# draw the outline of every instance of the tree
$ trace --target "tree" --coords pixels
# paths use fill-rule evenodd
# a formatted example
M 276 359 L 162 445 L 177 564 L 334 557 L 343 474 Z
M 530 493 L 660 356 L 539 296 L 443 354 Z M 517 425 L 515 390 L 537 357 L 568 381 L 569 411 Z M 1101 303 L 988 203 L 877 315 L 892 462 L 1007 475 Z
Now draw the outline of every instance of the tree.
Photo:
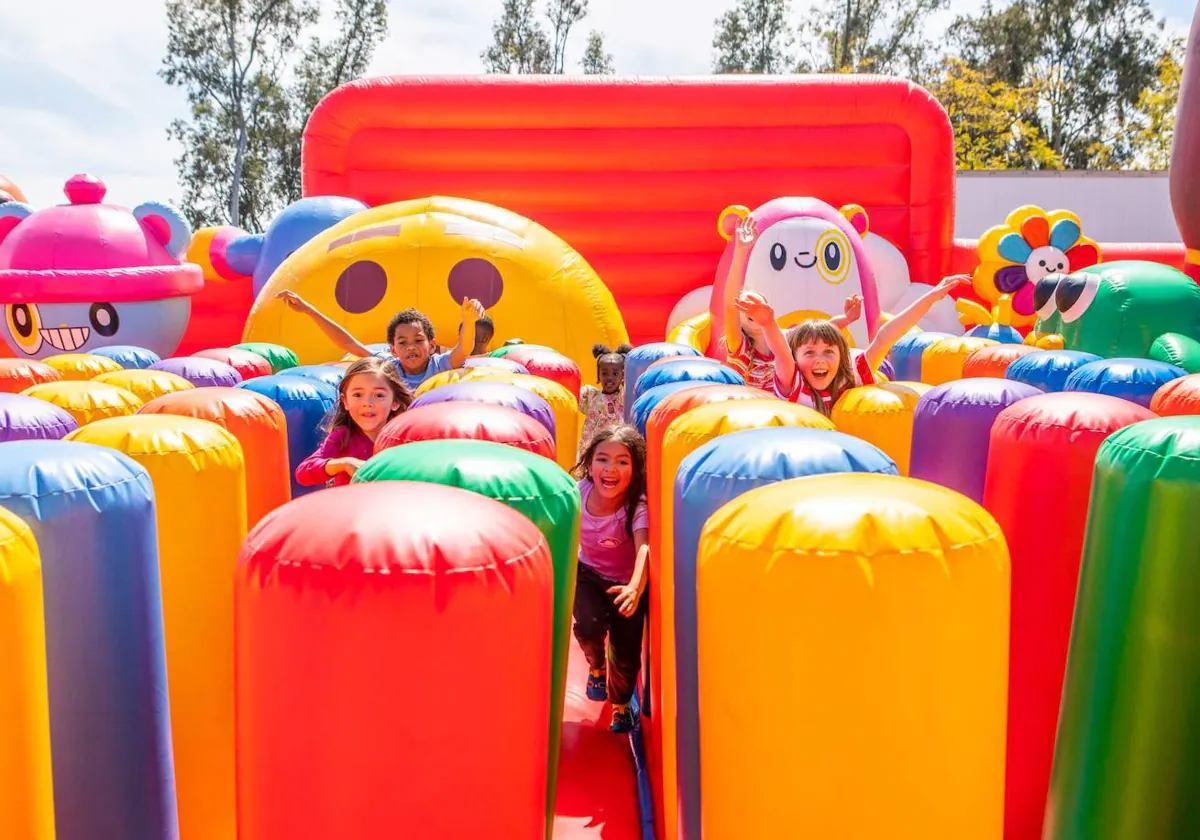
M 713 71 L 717 73 L 786 73 L 794 63 L 792 48 L 794 41 L 792 26 L 789 22 L 790 0 L 738 0 L 738 4 L 715 21 Z
M 492 26 L 493 42 L 481 56 L 487 73 L 533 74 L 549 73 L 553 62 L 553 48 L 535 14 L 534 0 L 504 0 L 502 15 Z
M 565 74 L 567 64 L 567 45 L 572 28 L 587 16 L 589 0 L 548 0 L 546 16 L 550 28 L 548 34 L 537 17 L 534 0 L 504 0 L 501 15 L 492 26 L 493 42 L 481 55 L 486 72 L 505 74 Z M 582 64 L 584 73 L 613 73 L 612 56 L 605 52 L 602 34 L 593 31 L 589 36 Z
M 978 16 L 959 18 L 949 31 L 970 67 L 996 74 L 999 81 L 1037 88 L 1037 107 L 1028 116 L 1068 168 L 1115 168 L 1129 164 L 1137 155 L 1134 131 L 1143 90 L 1155 83 L 1163 48 L 1160 21 L 1156 21 L 1146 0 L 1016 0 L 1000 11 L 987 5 Z
M 1156 78 L 1152 84 L 1142 91 L 1138 101 L 1139 123 L 1134 139 L 1139 164 L 1150 169 L 1161 170 L 1169 168 L 1173 143 L 1176 113 L 1182 77 L 1182 66 L 1185 44 L 1182 39 L 1174 38 L 1168 44 L 1159 59 Z
M 861 72 L 895 74 L 920 80 L 926 73 L 926 62 L 932 46 L 926 35 L 926 25 L 932 12 L 945 7 L 947 0 L 826 0 L 816 6 L 801 29 L 806 47 L 806 55 L 800 62 L 800 70 L 824 72 Z
M 1062 161 L 1025 115 L 1036 109 L 1037 92 L 1034 88 L 1018 87 L 990 78 L 982 71 L 973 69 L 962 59 L 946 58 L 940 74 L 929 87 L 948 113 L 954 132 L 957 168 L 962 169 L 1062 169 Z
M 581 68 L 584 74 L 593 75 L 606 75 L 614 73 L 612 55 L 606 52 L 603 37 L 599 32 L 592 31 L 589 35 L 584 55 L 581 61 Z
M 335 16 L 341 25 L 340 34 L 328 43 L 312 38 L 305 52 L 298 49 L 308 31 L 319 23 L 319 7 L 311 0 L 167 0 L 168 44 L 160 75 L 168 85 L 184 88 L 189 104 L 189 118 L 172 121 L 167 133 L 184 146 L 176 165 L 183 188 L 183 209 L 194 226 L 224 222 L 262 230 L 282 205 L 299 196 L 299 161 L 302 126 L 313 104 L 334 86 L 362 72 L 386 27 L 386 4 L 369 0 L 339 0 Z

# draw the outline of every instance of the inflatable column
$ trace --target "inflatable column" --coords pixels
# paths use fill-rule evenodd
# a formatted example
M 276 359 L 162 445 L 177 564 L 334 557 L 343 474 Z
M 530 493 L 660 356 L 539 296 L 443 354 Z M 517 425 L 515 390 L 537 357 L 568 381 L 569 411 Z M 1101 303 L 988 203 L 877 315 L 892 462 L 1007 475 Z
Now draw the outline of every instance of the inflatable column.
M 171 701 L 180 836 L 222 840 L 236 835 L 234 767 L 233 670 L 233 578 L 238 553 L 246 533 L 245 468 L 241 447 L 233 436 L 214 423 L 193 418 L 164 415 L 140 415 L 95 422 L 74 433 L 67 439 L 114 448 L 143 466 L 155 487 L 169 688 Z
M 872 444 L 835 431 L 799 428 L 773 428 L 742 431 L 719 437 L 697 449 L 681 462 L 673 491 L 675 512 L 674 522 L 675 642 L 675 669 L 677 684 L 676 742 L 678 746 L 675 768 L 678 787 L 678 831 L 670 830 L 675 824 L 675 809 L 666 807 L 666 836 L 679 836 L 689 840 L 700 837 L 701 800 L 700 777 L 700 719 L 697 701 L 698 683 L 696 640 L 696 566 L 701 530 L 716 510 L 749 490 L 792 478 L 838 472 L 868 472 L 897 475 L 895 463 Z
M 0 391 L 0 443 L 21 440 L 60 440 L 78 427 L 76 421 L 68 412 L 49 402 L 20 394 L 11 394 Z
M 515 409 L 541 423 L 553 436 L 556 432 L 556 419 L 554 411 L 546 400 L 531 391 L 505 382 L 473 381 L 468 380 L 447 385 L 433 390 L 415 399 L 410 406 L 410 410 L 433 404 L 446 402 L 463 403 L 481 403 L 497 405 Z
M 918 382 L 900 381 L 850 389 L 838 401 L 831 412 L 833 423 L 838 430 L 870 442 L 888 454 L 896 463 L 901 475 L 908 475 L 912 447 L 914 415 L 919 400 L 932 386 Z
M 505 444 L 530 451 L 551 460 L 555 461 L 555 444 L 552 434 L 539 422 L 515 409 L 493 404 L 477 404 L 467 410 L 452 403 L 436 403 L 409 410 L 397 416 L 387 423 L 379 433 L 375 442 L 375 453 L 407 443 L 444 439 L 473 439 Z
M 677 357 L 702 358 L 700 351 L 687 345 L 671 342 L 657 342 L 636 347 L 626 355 L 625 378 L 624 382 L 626 421 L 632 423 L 632 408 L 635 398 L 636 384 L 641 375 L 655 362 L 664 359 Z
M 275 402 L 283 411 L 288 438 L 288 455 L 292 497 L 295 498 L 322 488 L 301 486 L 295 479 L 295 468 L 318 448 L 325 435 L 321 423 L 338 402 L 338 388 L 319 381 L 301 377 L 272 375 L 253 379 L 243 383 L 237 387 L 259 394 Z
M 627 406 L 631 399 L 636 402 L 639 397 L 655 387 L 677 382 L 690 381 L 698 383 L 709 382 L 724 384 L 745 385 L 744 378 L 733 369 L 715 360 L 704 358 L 682 358 L 668 360 L 647 369 L 635 382 L 633 392 L 625 395 Z
M 0 506 L 23 519 L 32 531 L 41 554 L 45 607 L 46 652 L 56 832 L 56 840 L 95 840 L 100 837 L 172 840 L 179 837 L 164 642 L 154 491 L 147 471 L 127 457 L 108 448 L 64 441 L 20 441 L 0 446 Z
M 676 588 L 674 580 L 674 490 L 672 481 L 659 489 L 663 524 L 658 539 L 660 558 L 651 558 L 658 575 L 651 574 L 648 589 L 649 601 L 649 668 L 642 680 L 648 685 L 650 701 L 642 707 L 649 710 L 650 720 L 647 728 L 651 777 L 656 790 L 656 825 L 673 826 L 675 822 L 675 726 L 676 710 L 674 612 Z M 781 426 L 833 430 L 832 422 L 812 409 L 769 397 L 753 400 L 700 404 L 672 422 L 664 435 L 661 455 L 663 475 L 675 476 L 683 460 L 698 448 L 721 436 L 739 431 Z M 653 390 L 643 397 L 650 398 Z
M 1096 462 L 1092 497 L 1046 815 L 1046 840 L 1091 840 L 1101 838 L 1200 838 L 1200 810 L 1195 802 L 1200 783 L 1200 731 L 1194 721 L 1200 702 L 1200 618 L 1195 599 L 1200 589 L 1200 552 L 1197 548 L 1196 516 L 1200 505 L 1200 417 L 1173 417 L 1139 423 L 1114 434 L 1101 446 Z
M 1155 416 L 1147 410 L 1117 397 L 1080 393 L 1053 393 L 1028 398 L 1002 411 L 993 424 L 984 489 L 984 506 L 995 516 L 1008 540 L 1012 564 L 1012 610 L 1006 793 L 1006 840 L 1039 840 L 1051 765 L 1076 588 L 1095 454 L 1107 436 L 1129 425 Z
M 28 525 L 13 514 L 0 507 L 0 672 L 5 676 L 0 682 L 0 751 L 0 823 L 6 836 L 28 840 L 55 840 L 54 826 L 42 572 L 38 549 Z
M 568 652 L 570 646 L 580 521 L 580 496 L 575 482 L 567 473 L 546 458 L 510 446 L 471 440 L 445 440 L 415 443 L 381 452 L 356 473 L 352 483 L 383 481 L 421 481 L 458 487 L 496 499 L 526 516 L 541 530 L 551 551 L 554 579 L 553 641 L 549 730 L 549 770 L 547 784 L 547 830 L 552 826 L 559 757 Z M 470 411 L 471 407 L 459 406 L 459 411 Z
M 704 838 L 860 837 L 927 840 L 999 837 L 1002 830 L 1008 624 L 1009 564 L 1003 536 L 995 521 L 976 504 L 955 492 L 923 482 L 891 475 L 845 474 L 799 478 L 748 491 L 711 515 L 701 535 L 697 576 L 697 649 L 703 795 L 701 820 Z
M 1178 99 L 1169 172 L 1169 184 L 1172 209 L 1184 244 L 1187 249 L 1183 271 L 1200 283 L 1200 195 L 1195 188 L 1195 181 L 1200 172 L 1200 8 L 1194 13 L 1183 63 L 1181 84 Z
M 521 513 L 476 493 L 425 483 L 386 481 L 337 487 L 297 499 L 266 517 L 247 537 L 236 579 L 236 679 L 239 840 L 327 840 L 331 838 L 403 837 L 407 840 L 542 836 L 545 824 L 554 580 L 551 556 L 543 533 Z
M 127 390 L 110 385 L 88 381 L 55 381 L 32 386 L 22 393 L 27 396 L 43 400 L 59 407 L 72 416 L 79 427 L 97 420 L 134 414 L 143 404 L 142 400 Z

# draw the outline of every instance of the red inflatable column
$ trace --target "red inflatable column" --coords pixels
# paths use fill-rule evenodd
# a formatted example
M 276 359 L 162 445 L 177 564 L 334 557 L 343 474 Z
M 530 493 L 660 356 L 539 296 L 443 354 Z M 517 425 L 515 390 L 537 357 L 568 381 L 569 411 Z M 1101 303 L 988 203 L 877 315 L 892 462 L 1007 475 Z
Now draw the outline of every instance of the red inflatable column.
M 544 835 L 554 570 L 544 536 L 530 520 L 500 502 L 457 488 L 410 481 L 342 486 L 305 496 L 269 514 L 246 538 L 236 578 L 236 671 L 238 840 L 328 840 L 332 838 L 536 838 Z
M 1005 821 L 1005 840 L 1039 840 L 1054 751 L 1055 734 L 1073 613 L 1094 462 L 1102 441 L 1119 429 L 1157 415 L 1127 400 L 1097 394 L 1065 392 L 1028 397 L 1000 413 L 992 427 L 983 503 L 995 517 L 1007 539 L 1011 558 L 1011 615 Z

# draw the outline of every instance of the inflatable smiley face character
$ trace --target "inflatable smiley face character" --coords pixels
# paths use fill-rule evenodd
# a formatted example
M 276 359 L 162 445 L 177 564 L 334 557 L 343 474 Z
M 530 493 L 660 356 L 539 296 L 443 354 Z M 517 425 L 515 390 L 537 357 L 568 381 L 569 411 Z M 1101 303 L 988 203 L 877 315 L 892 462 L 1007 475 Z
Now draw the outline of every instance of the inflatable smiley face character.
M 492 205 L 462 199 L 434 197 L 385 205 L 356 213 L 303 244 L 275 270 L 250 311 L 243 340 L 280 343 L 294 350 L 303 364 L 323 363 L 342 354 L 307 316 L 293 312 L 277 293 L 291 290 L 365 344 L 386 342 L 388 323 L 397 312 L 416 307 L 430 319 L 435 329 L 434 340 L 449 348 L 454 344 L 461 321 L 464 298 L 479 300 L 495 324 L 496 344 L 516 335 L 529 343 L 553 347 L 586 370 L 596 343 L 615 346 L 628 340 L 622 318 L 608 289 L 583 257 L 553 233 L 528 219 Z
M 152 201 L 129 209 L 102 203 L 106 187 L 98 178 L 78 174 L 68 181 L 64 190 L 70 203 L 37 211 L 18 201 L 0 205 L 0 336 L 18 357 L 41 358 L 62 353 L 86 353 L 101 346 L 128 345 L 143 347 L 165 357 L 174 353 L 187 327 L 191 309 L 191 296 L 204 286 L 200 267 L 181 261 L 191 239 L 191 229 L 177 210 Z
M 708 354 L 717 355 L 716 341 L 726 333 L 724 302 L 731 283 L 735 293 L 749 289 L 763 295 L 778 314 L 782 327 L 810 319 L 826 319 L 842 314 L 846 298 L 854 294 L 863 297 L 863 317 L 848 328 L 856 346 L 865 347 L 878 326 L 880 309 L 875 277 L 861 239 L 869 227 L 865 210 L 853 204 L 839 210 L 815 198 L 787 197 L 772 200 L 751 212 L 744 207 L 734 206 L 724 210 L 717 224 L 722 235 L 729 241 L 719 265 L 710 305 L 712 324 Z M 738 237 L 745 237 L 748 226 L 741 223 L 750 215 L 754 221 L 753 243 L 742 275 L 734 259 Z

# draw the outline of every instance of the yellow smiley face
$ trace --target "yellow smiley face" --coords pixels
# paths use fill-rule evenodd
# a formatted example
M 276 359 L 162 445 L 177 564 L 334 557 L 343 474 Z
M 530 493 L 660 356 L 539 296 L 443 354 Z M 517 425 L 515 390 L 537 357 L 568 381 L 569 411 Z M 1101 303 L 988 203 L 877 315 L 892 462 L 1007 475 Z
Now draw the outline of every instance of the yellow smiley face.
M 414 307 L 429 317 L 435 327 L 435 340 L 448 349 L 456 343 L 464 298 L 479 299 L 495 324 L 494 349 L 511 337 L 555 348 L 586 370 L 595 365 L 591 347 L 598 342 L 613 347 L 629 339 L 613 296 L 587 262 L 558 236 L 524 217 L 490 205 L 468 200 L 436 197 L 386 205 L 358 213 L 312 239 L 281 264 L 260 293 L 248 317 L 243 340 L 279 343 L 293 350 L 303 365 L 339 359 L 342 354 L 306 315 L 294 311 L 276 294 L 291 290 L 366 344 L 385 343 L 387 323 L 399 311 Z

